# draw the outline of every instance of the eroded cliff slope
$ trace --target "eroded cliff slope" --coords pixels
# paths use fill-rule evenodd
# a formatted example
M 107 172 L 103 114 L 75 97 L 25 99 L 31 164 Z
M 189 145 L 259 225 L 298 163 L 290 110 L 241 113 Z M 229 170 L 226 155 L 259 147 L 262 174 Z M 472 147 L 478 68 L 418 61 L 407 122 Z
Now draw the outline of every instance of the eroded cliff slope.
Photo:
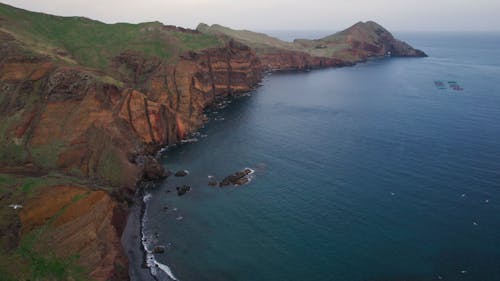
M 0 256 L 0 273 L 13 279 L 46 278 L 50 279 L 87 278 L 98 280 L 123 280 L 127 278 L 127 261 L 119 243 L 127 212 L 128 202 L 138 181 L 160 178 L 165 173 L 152 155 L 162 146 L 175 143 L 200 127 L 206 119 L 202 110 L 216 99 L 227 95 L 251 90 L 260 80 L 261 70 L 259 61 L 252 50 L 246 46 L 232 41 L 223 42 L 213 36 L 155 23 L 128 27 L 130 35 L 119 42 L 102 40 L 102 44 L 89 42 L 78 38 L 80 45 L 71 40 L 74 33 L 95 32 L 105 34 L 114 32 L 115 26 L 78 18 L 63 18 L 28 12 L 0 4 L 0 137 L 1 231 L 8 234 L 2 240 Z M 136 37 L 155 41 L 155 49 Z M 44 23 L 40 31 L 30 29 L 40 23 Z M 21 209 L 8 208 L 10 204 L 23 205 Z M 108 48 L 108 44 L 118 44 L 122 47 Z M 8 266 L 13 261 L 17 261 L 17 267 Z M 53 29 L 63 30 L 57 34 Z

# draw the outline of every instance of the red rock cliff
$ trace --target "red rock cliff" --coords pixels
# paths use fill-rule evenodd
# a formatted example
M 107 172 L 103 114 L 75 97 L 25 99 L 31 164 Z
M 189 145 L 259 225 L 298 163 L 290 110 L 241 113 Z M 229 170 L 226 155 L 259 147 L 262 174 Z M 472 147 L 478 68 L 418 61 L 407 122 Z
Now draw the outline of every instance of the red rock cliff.
M 282 50 L 269 53 L 264 53 L 259 55 L 264 69 L 268 71 L 283 71 L 306 70 L 320 68 L 348 66 L 352 64 L 337 58 L 333 58 L 314 56 L 303 52 Z
M 137 180 L 145 178 L 156 178 L 162 176 L 162 168 L 151 155 L 161 146 L 175 143 L 200 127 L 204 121 L 203 110 L 218 97 L 251 90 L 261 79 L 261 65 L 253 51 L 241 44 L 230 42 L 224 47 L 205 50 L 197 53 L 191 52 L 180 57 L 176 63 L 170 63 L 131 52 L 125 52 L 112 60 L 118 72 L 114 73 L 123 83 L 98 71 L 77 66 L 63 65 L 41 55 L 25 55 L 17 41 L 8 34 L 0 32 L 0 36 L 6 39 L 0 51 L 0 115 L 3 123 L 1 144 L 6 148 L 1 151 L 0 167 L 17 169 L 44 174 L 55 172 L 75 178 L 84 179 L 87 184 L 65 187 L 46 186 L 28 198 L 21 199 L 28 205 L 21 214 L 21 237 L 45 223 L 50 223 L 50 230 L 39 236 L 39 244 L 51 244 L 51 249 L 57 256 L 66 257 L 79 251 L 82 255 L 79 264 L 85 267 L 96 280 L 124 280 L 123 270 L 115 270 L 126 266 L 126 258 L 119 243 L 127 208 L 122 199 L 133 194 Z M 85 198 L 75 203 L 74 199 L 77 193 L 85 194 Z

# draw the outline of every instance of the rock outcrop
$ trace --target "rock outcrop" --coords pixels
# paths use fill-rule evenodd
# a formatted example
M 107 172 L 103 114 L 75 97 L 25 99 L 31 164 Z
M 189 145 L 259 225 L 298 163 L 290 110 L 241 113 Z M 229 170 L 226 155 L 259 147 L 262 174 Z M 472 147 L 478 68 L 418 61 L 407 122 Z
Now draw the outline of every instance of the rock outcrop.
M 353 64 L 337 58 L 333 58 L 314 56 L 304 52 L 282 50 L 269 53 L 263 53 L 259 55 L 261 61 L 264 69 L 268 71 L 285 71 L 308 70 L 321 68 L 349 66 Z
M 219 187 L 223 187 L 231 185 L 238 186 L 244 185 L 250 181 L 250 176 L 253 172 L 254 171 L 248 168 L 236 172 L 230 175 L 225 178 L 219 183 Z

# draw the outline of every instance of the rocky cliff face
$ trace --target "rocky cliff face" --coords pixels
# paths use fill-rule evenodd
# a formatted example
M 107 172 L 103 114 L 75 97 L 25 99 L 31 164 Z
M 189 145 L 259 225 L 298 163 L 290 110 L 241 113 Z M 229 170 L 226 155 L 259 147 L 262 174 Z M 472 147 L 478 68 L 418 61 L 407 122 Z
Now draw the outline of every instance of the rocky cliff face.
M 119 242 L 127 208 L 125 199 L 133 194 L 137 180 L 157 178 L 163 176 L 163 170 L 152 155 L 159 147 L 175 143 L 199 128 L 206 121 L 202 110 L 220 97 L 251 90 L 260 80 L 261 66 L 254 52 L 242 44 L 230 42 L 224 47 L 185 53 L 176 63 L 140 55 L 134 52 L 125 52 L 111 60 L 118 71 L 108 74 L 79 66 L 65 65 L 39 54 L 26 54 L 24 46 L 8 33 L 0 32 L 3 42 L 0 52 L 0 95 L 1 137 L 0 166 L 5 170 L 16 170 L 28 174 L 44 174 L 55 173 L 76 179 L 84 179 L 82 184 L 71 186 L 43 186 L 31 194 L 18 197 L 25 206 L 20 214 L 21 229 L 18 242 L 36 232 L 37 244 L 48 245 L 57 257 L 66 258 L 78 252 L 82 257 L 77 263 L 85 268 L 94 280 L 123 280 L 127 263 Z
M 283 71 L 306 70 L 330 67 L 338 67 L 351 65 L 353 64 L 341 59 L 315 56 L 303 52 L 282 50 L 269 53 L 263 53 L 259 55 L 263 68 L 268 71 Z

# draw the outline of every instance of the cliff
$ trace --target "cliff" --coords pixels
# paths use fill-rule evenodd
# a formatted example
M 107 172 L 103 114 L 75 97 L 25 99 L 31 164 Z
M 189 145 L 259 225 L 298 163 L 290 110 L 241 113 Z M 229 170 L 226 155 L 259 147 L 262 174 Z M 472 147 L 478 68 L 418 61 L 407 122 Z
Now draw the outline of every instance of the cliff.
M 13 279 L 47 278 L 66 279 L 127 280 L 127 259 L 120 245 L 120 238 L 126 219 L 128 204 L 134 193 L 137 181 L 156 179 L 165 175 L 163 169 L 152 155 L 162 146 L 175 143 L 202 126 L 205 118 L 202 110 L 220 97 L 250 90 L 260 81 L 261 73 L 260 62 L 249 47 L 231 41 L 225 42 L 194 31 L 153 24 L 147 28 L 133 27 L 137 37 L 145 36 L 152 40 L 174 42 L 180 38 L 188 41 L 149 53 L 146 47 L 131 44 L 124 50 L 110 50 L 103 46 L 97 46 L 98 60 L 79 50 L 74 42 L 67 46 L 72 34 L 95 24 L 104 35 L 115 27 L 84 19 L 62 18 L 32 13 L 0 5 L 0 54 L 0 179 L 2 211 L 0 215 L 1 233 L 9 233 L 2 240 L 0 256 L 0 273 Z M 52 38 L 50 30 L 36 33 L 26 27 L 27 23 L 42 21 L 52 28 L 60 28 L 67 23 L 73 26 L 67 33 L 57 34 L 57 39 Z M 16 210 L 9 208 L 9 204 L 20 204 L 24 208 Z M 82 48 L 88 43 L 80 39 Z M 17 260 L 16 267 L 8 265 Z M 42 48 L 36 42 L 45 42 Z
M 106 24 L 81 17 L 59 17 L 31 12 L 0 4 L 0 130 L 0 233 L 0 275 L 8 280 L 127 280 L 127 258 L 120 244 L 120 239 L 137 182 L 155 180 L 165 176 L 165 171 L 154 156 L 160 147 L 176 143 L 201 127 L 206 120 L 203 110 L 222 97 L 252 90 L 260 80 L 263 70 L 293 70 L 348 65 L 371 56 L 381 56 L 390 51 L 397 55 L 422 55 L 375 26 L 376 38 L 356 29 L 336 36 L 313 41 L 284 42 L 271 37 L 250 32 L 215 32 L 206 26 L 191 30 L 154 22 L 138 24 Z M 327 52 L 318 52 L 314 44 L 326 44 L 333 49 L 339 38 L 351 44 L 334 55 Z

